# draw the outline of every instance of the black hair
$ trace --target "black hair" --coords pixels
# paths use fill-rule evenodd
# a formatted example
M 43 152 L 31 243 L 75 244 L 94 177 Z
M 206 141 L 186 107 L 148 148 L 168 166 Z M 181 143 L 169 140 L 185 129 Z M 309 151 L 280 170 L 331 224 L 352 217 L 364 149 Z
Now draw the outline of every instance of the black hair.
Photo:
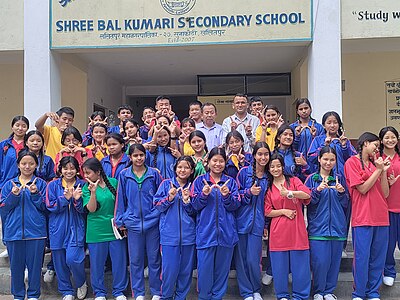
M 258 142 L 254 145 L 252 154 L 253 156 L 253 162 L 252 169 L 253 167 L 252 180 L 252 185 L 254 185 L 256 178 L 256 161 L 255 157 L 259 149 L 265 148 L 268 150 L 269 156 L 271 156 L 271 152 L 269 147 L 267 143 L 265 142 Z M 267 165 L 264 170 L 264 173 L 267 174 Z
M 141 144 L 139 144 L 135 143 L 137 144 L 132 144 L 129 148 L 129 149 L 128 153 L 130 157 L 136 149 L 144 153 L 145 154 L 146 154 L 146 150 L 144 146 Z
M 259 96 L 254 96 L 250 98 L 250 104 L 257 102 L 262 102 L 262 98 Z
M 343 134 L 344 130 L 343 124 L 341 119 L 338 113 L 334 111 L 329 111 L 324 114 L 322 118 L 322 125 L 325 126 L 325 123 L 328 117 L 333 116 L 337 121 L 339 125 L 338 134 L 340 137 Z M 326 133 L 326 129 L 324 129 L 325 131 Z
M 169 136 L 169 141 L 167 145 L 166 152 L 167 152 L 171 153 L 169 149 L 167 148 L 171 146 L 171 133 L 167 126 L 163 126 L 160 128 L 160 132 L 162 130 L 166 130 Z M 157 168 L 157 164 L 158 150 L 158 142 L 155 148 L 155 151 L 153 153 L 153 160 L 152 164 L 154 168 Z
M 133 127 L 137 127 L 139 130 L 139 124 L 135 119 L 131 118 L 130 118 L 128 119 L 127 119 L 123 121 L 123 125 L 122 127 L 124 131 L 125 131 L 125 130 L 127 123 L 131 123 L 135 126 Z
M 331 153 L 335 155 L 336 161 L 336 170 L 337 168 L 337 153 L 335 149 L 329 146 L 325 146 L 320 149 L 318 157 L 321 159 L 323 155 L 327 153 Z M 320 164 L 318 161 L 318 170 L 320 170 Z M 333 169 L 332 168 L 330 176 L 331 175 L 333 175 L 332 173 Z
M 387 132 L 392 132 L 396 137 L 398 141 L 399 139 L 399 134 L 397 130 L 393 127 L 392 126 L 389 126 L 382 128 L 379 133 L 379 138 L 381 142 L 380 147 L 380 153 L 382 156 L 383 152 L 384 146 L 382 142 L 384 137 L 385 136 Z M 399 156 L 400 154 L 400 153 L 399 149 L 398 144 L 396 144 L 395 149 L 396 152 Z
M 75 168 L 77 173 L 76 173 L 79 178 L 80 174 L 80 169 L 79 164 L 75 157 L 71 156 L 65 156 L 60 159 L 58 167 L 57 172 L 59 176 L 62 176 L 62 168 L 67 166 L 68 163 L 71 163 L 74 167 Z
M 232 130 L 234 131 L 230 131 L 227 135 L 225 141 L 225 142 L 228 146 L 229 141 L 232 137 L 236 138 L 240 140 L 244 143 L 244 139 L 241 133 L 236 130 Z
M 204 148 L 205 152 L 207 153 L 208 151 L 206 143 L 206 139 L 205 135 L 202 131 L 198 130 L 194 130 L 196 131 L 191 132 L 188 139 L 189 139 L 189 144 L 194 137 L 198 137 L 202 139 L 204 142 L 205 143 Z
M 63 114 L 71 115 L 73 118 L 75 114 L 73 109 L 70 107 L 63 107 L 59 109 L 56 113 L 57 115 L 61 117 L 62 114 L 65 113 Z
M 208 163 L 212 158 L 212 157 L 216 155 L 221 155 L 224 159 L 226 163 L 227 158 L 225 149 L 224 149 L 221 147 L 215 147 L 212 149 L 211 150 L 208 155 Z
M 107 134 L 108 129 L 107 126 L 103 123 L 96 123 L 91 126 L 91 132 L 92 136 L 93 144 L 96 144 L 95 139 L 94 141 L 93 134 L 94 128 L 99 127 L 103 128 L 105 130 L 106 136 Z M 103 142 L 105 142 L 105 138 L 104 136 Z
M 104 121 L 106 117 L 104 113 L 105 112 L 100 111 L 96 111 L 92 113 L 90 117 L 93 121 L 95 117 L 100 116 L 101 120 Z
M 295 102 L 295 106 L 297 119 L 301 119 L 300 118 L 297 112 L 300 105 L 303 104 L 307 104 L 309 107 L 311 111 L 312 109 L 312 107 L 310 102 L 309 99 L 304 97 L 305 98 L 297 98 Z M 311 113 L 310 115 L 310 119 L 315 121 L 315 119 L 311 117 Z
M 170 103 L 171 101 L 170 97 L 163 95 L 159 95 L 156 99 L 156 104 L 161 100 L 165 99 L 169 101 Z
M 107 187 L 113 195 L 115 198 L 117 193 L 116 189 L 111 185 L 111 184 L 106 174 L 105 173 L 103 168 L 100 162 L 97 158 L 88 158 L 82 165 L 82 169 L 85 168 L 92 170 L 94 172 L 100 172 L 100 175 Z
M 184 123 L 189 123 L 192 127 L 196 128 L 196 124 L 194 120 L 188 117 L 186 118 L 184 118 L 181 123 L 181 126 L 182 128 Z
M 125 152 L 126 144 L 124 139 L 122 135 L 118 133 L 110 133 L 106 135 L 105 140 L 106 144 L 109 139 L 113 139 L 117 140 L 120 144 L 123 144 L 122 151 L 123 152 Z
M 214 107 L 215 112 L 217 113 L 217 108 L 215 104 L 208 102 L 207 102 L 203 104 L 201 108 L 202 113 L 203 111 L 206 106 L 210 106 Z
M 82 143 L 82 137 L 78 129 L 73 126 L 69 126 L 71 127 L 68 127 L 63 131 L 61 139 L 61 144 L 64 145 L 65 140 L 67 136 L 72 134 L 73 135 L 75 139 L 79 141 L 79 143 Z
M 360 160 L 363 171 L 364 169 L 364 164 L 362 158 L 362 153 L 364 145 L 365 142 L 369 142 L 380 141 L 378 136 L 370 132 L 364 132 L 359 138 L 357 142 L 357 151 L 360 157 Z M 373 163 L 373 161 L 370 162 Z
M 124 105 L 119 106 L 117 113 L 118 114 L 123 110 L 129 110 L 132 115 L 133 115 L 133 108 L 129 105 L 126 104 Z
M 267 172 L 267 176 L 269 184 L 268 189 L 272 190 L 273 182 L 274 178 L 272 174 L 270 172 L 270 168 L 272 161 L 276 160 L 280 160 L 279 161 L 282 167 L 282 173 L 289 188 L 290 184 L 290 178 L 293 177 L 288 174 L 285 174 L 284 170 L 285 168 L 284 158 L 279 153 L 275 152 L 271 154 L 271 156 L 267 166 L 268 171 Z
M 39 151 L 39 156 L 38 160 L 39 172 L 41 172 L 44 164 L 43 165 L 44 159 L 44 138 L 41 132 L 37 130 L 31 130 L 25 135 L 24 140 L 25 150 L 30 151 L 27 145 L 27 142 L 30 137 L 34 135 L 38 135 L 41 138 L 42 142 L 42 146 Z M 40 157 L 40 162 L 39 160 Z
M 273 105 L 266 105 L 264 109 L 264 115 L 266 114 L 267 110 L 273 110 L 279 115 L 281 114 L 277 106 Z
M 143 111 L 144 113 L 144 110 L 149 109 L 154 112 L 155 112 L 155 109 L 153 107 L 149 106 L 145 106 L 144 108 L 143 106 Z M 143 113 L 141 114 L 143 115 Z
M 15 123 L 19 121 L 23 121 L 27 126 L 28 129 L 29 127 L 29 122 L 28 118 L 24 117 L 26 116 L 18 115 L 20 116 L 16 116 L 12 119 L 11 123 L 11 127 L 13 127 Z M 10 133 L 12 134 L 8 137 L 12 138 L 14 135 L 14 133 Z
M 190 167 L 191 170 L 194 170 L 195 168 L 195 164 L 192 158 L 192 157 L 184 155 L 180 157 L 176 160 L 176 162 L 174 166 L 174 172 L 176 175 L 176 172 L 178 165 L 181 161 L 184 161 L 188 163 Z M 194 172 L 192 172 L 189 177 L 188 180 L 188 182 L 192 182 L 194 178 Z
M 172 121 L 171 120 L 169 117 L 170 116 L 163 115 L 161 115 L 156 118 L 156 123 L 157 125 L 157 120 L 161 118 L 166 118 L 168 121 L 168 125 L 170 125 Z
M 189 110 L 191 106 L 200 106 L 200 109 L 202 107 L 202 103 L 200 101 L 196 100 L 195 100 L 189 103 Z
M 248 103 L 248 96 L 246 94 L 240 93 L 236 93 L 233 98 L 233 102 L 235 98 L 238 97 L 244 97 Z

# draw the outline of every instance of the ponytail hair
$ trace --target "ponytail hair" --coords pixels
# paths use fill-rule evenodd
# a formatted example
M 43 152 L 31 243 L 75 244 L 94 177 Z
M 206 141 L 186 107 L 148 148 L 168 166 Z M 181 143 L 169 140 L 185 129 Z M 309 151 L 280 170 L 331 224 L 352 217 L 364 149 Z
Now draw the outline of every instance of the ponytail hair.
M 359 155 L 362 168 L 364 171 L 364 164 L 362 158 L 362 153 L 365 141 L 366 142 L 370 142 L 379 141 L 379 137 L 374 134 L 370 132 L 364 132 L 359 138 L 357 142 L 357 151 Z
M 113 187 L 108 179 L 100 162 L 97 158 L 89 158 L 83 163 L 82 168 L 86 168 L 89 169 L 94 172 L 99 172 L 101 177 L 105 183 L 107 187 L 113 195 L 115 198 L 117 193 L 114 187 Z

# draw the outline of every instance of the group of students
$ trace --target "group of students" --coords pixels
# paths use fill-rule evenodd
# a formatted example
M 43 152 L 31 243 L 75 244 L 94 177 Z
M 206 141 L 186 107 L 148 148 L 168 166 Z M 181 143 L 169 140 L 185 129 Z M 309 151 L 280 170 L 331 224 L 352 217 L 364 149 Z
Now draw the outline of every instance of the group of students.
M 90 116 L 88 129 L 82 134 L 73 126 L 74 110 L 65 106 L 56 113 L 46 113 L 35 122 L 37 130 L 29 131 L 29 120 L 23 116 L 16 116 L 11 122 L 12 135 L 0 144 L 0 209 L 4 241 L 8 251 L 12 276 L 11 291 L 15 299 L 38 299 L 40 295 L 40 279 L 43 260 L 46 243 L 51 252 L 59 290 L 64 300 L 83 299 L 87 292 L 84 264 L 86 248 L 89 252 L 91 283 L 96 300 L 105 300 L 104 269 L 108 255 L 111 259 L 113 282 L 112 295 L 118 300 L 126 299 L 124 292 L 128 285 L 128 264 L 133 298 L 144 300 L 145 293 L 144 268 L 147 261 L 151 299 L 185 299 L 190 289 L 193 269 L 197 267 L 197 287 L 199 299 L 222 299 L 227 289 L 229 270 L 235 267 L 240 293 L 244 300 L 261 300 L 261 275 L 262 239 L 269 239 L 268 260 L 273 270 L 266 275 L 273 279 L 277 299 L 308 299 L 312 293 L 315 300 L 334 300 L 342 254 L 351 222 L 354 253 L 353 271 L 354 284 L 353 300 L 378 299 L 381 282 L 392 286 L 396 275 L 393 255 L 398 239 L 400 205 L 398 199 L 400 184 L 399 134 L 394 127 L 383 127 L 378 136 L 368 132 L 361 134 L 355 149 L 346 137 L 340 116 L 335 112 L 326 112 L 320 124 L 311 117 L 311 104 L 305 97 L 296 101 L 297 122 L 289 125 L 285 123 L 278 109 L 271 105 L 263 106 L 261 99 L 256 97 L 250 103 L 245 95 L 237 94 L 233 100 L 234 114 L 226 118 L 222 125 L 216 124 L 217 109 L 212 103 L 193 102 L 189 106 L 189 117 L 179 121 L 173 112 L 169 97 L 157 97 L 155 108 L 147 107 L 143 110 L 141 127 L 133 118 L 133 111 L 127 104 L 118 109 L 119 126 L 109 127 L 104 113 L 96 112 Z M 24 268 L 28 269 L 28 290 L 24 283 Z M 292 277 L 292 294 L 288 288 L 289 273 Z M 307 227 L 302 213 L 307 210 Z M 44 125 L 49 117 L 53 125 Z

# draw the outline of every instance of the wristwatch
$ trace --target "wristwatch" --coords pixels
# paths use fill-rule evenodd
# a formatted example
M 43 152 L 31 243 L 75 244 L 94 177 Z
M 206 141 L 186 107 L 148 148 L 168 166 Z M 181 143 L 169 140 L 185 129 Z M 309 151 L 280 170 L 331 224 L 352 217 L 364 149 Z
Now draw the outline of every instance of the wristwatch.
M 289 199 L 293 199 L 294 197 L 293 191 L 288 191 L 287 198 Z

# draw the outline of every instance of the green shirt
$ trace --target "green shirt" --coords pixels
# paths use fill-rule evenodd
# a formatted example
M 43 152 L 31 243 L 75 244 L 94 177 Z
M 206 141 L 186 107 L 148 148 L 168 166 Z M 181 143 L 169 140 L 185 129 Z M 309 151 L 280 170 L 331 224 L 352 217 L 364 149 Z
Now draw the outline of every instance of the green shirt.
M 94 212 L 89 212 L 87 218 L 86 243 L 92 243 L 103 242 L 116 240 L 112 229 L 111 220 L 114 216 L 115 197 L 107 187 L 101 188 L 103 187 L 98 186 L 96 190 L 96 199 L 98 203 L 98 209 Z M 83 205 L 86 206 L 89 202 L 91 193 L 88 188 L 88 184 L 85 184 L 82 190 Z M 108 177 L 110 183 L 116 190 L 118 183 L 116 179 Z

